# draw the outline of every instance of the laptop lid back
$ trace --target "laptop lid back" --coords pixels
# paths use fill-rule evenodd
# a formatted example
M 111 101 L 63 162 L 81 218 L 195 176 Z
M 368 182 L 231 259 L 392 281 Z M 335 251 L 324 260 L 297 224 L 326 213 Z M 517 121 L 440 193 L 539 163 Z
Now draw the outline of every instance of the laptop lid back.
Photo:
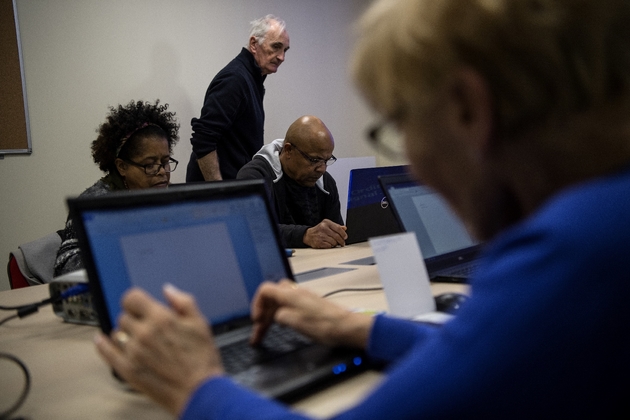
M 369 238 L 384 235 L 401 232 L 399 225 L 388 204 L 378 180 L 379 176 L 405 173 L 407 169 L 406 165 L 354 169 L 350 171 L 346 225 L 348 238 L 345 244 L 350 244 L 367 241 Z
M 357 157 L 347 158 L 339 157 L 333 166 L 327 167 L 326 171 L 333 177 L 336 183 L 340 199 L 340 205 L 341 215 L 345 223 L 347 219 L 347 201 L 346 197 L 348 197 L 350 173 L 352 169 L 361 168 L 376 167 L 376 158 L 373 156 L 368 156 L 366 157 Z
M 143 190 L 136 192 L 114 192 L 100 197 L 68 199 L 68 204 L 79 239 L 94 301 L 103 329 L 107 334 L 114 327 L 121 311 L 119 298 L 131 286 L 141 287 L 159 300 L 163 300 L 161 287 L 168 282 L 194 295 L 201 310 L 213 325 L 215 332 L 227 330 L 237 325 L 249 322 L 250 302 L 258 286 L 264 281 L 277 281 L 283 278 L 293 278 L 284 250 L 280 242 L 276 224 L 272 219 L 264 180 L 249 180 L 198 184 L 162 190 Z
M 481 244 L 470 236 L 462 222 L 454 213 L 439 193 L 416 181 L 408 174 L 380 176 L 379 181 L 402 231 L 414 231 L 424 258 L 429 276 L 440 270 L 468 262 L 476 258 Z

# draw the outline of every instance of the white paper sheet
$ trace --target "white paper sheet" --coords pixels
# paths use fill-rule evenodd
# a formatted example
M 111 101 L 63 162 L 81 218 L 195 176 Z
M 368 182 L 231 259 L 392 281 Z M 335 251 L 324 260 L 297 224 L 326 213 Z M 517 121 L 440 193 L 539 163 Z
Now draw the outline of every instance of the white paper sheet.
M 390 235 L 370 239 L 369 242 L 374 254 L 381 280 L 389 307 L 389 314 L 395 316 L 411 319 L 420 315 L 435 311 L 435 302 L 431 291 L 429 277 L 414 232 L 408 232 L 400 234 Z

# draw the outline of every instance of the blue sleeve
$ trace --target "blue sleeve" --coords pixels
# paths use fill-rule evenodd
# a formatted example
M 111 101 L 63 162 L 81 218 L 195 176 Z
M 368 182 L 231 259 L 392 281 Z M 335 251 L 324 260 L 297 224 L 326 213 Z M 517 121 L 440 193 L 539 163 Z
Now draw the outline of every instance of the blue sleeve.
M 250 419 L 254 418 L 260 420 L 307 419 L 304 416 L 291 412 L 289 408 L 275 401 L 260 396 L 241 387 L 225 377 L 217 377 L 207 381 L 198 388 L 191 398 L 185 410 L 181 416 L 181 420 L 240 419 Z
M 373 358 L 384 361 L 392 361 L 403 356 L 415 346 L 419 344 L 436 327 L 421 324 L 389 317 L 382 315 L 378 315 L 375 320 L 368 344 L 368 354 Z
M 624 333 L 630 314 L 629 306 L 622 303 L 630 291 L 627 261 L 622 255 L 629 248 L 627 214 L 619 210 L 604 212 L 608 217 L 601 217 L 603 200 L 594 200 L 584 217 L 551 211 L 534 221 L 517 227 L 497 241 L 488 252 L 478 277 L 472 280 L 472 294 L 454 320 L 411 341 L 413 334 L 400 332 L 405 326 L 382 317 L 377 319 L 369 346 L 372 354 L 387 358 L 395 358 L 380 386 L 358 406 L 340 415 L 338 419 L 415 418 L 578 418 L 599 417 L 603 409 L 611 417 L 616 403 L 626 400 L 622 390 L 627 388 L 629 337 Z M 611 220 L 602 224 L 617 227 L 612 229 L 596 225 L 613 215 Z M 584 203 L 571 203 L 570 208 L 577 208 Z

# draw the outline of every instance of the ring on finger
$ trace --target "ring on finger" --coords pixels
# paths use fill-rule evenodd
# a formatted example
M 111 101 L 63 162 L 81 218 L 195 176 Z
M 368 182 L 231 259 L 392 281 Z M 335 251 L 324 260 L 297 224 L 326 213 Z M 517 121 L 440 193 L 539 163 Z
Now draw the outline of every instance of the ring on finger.
M 116 343 L 120 348 L 124 348 L 127 342 L 129 341 L 130 337 L 126 332 L 122 331 L 116 331 L 114 334 L 113 338 Z

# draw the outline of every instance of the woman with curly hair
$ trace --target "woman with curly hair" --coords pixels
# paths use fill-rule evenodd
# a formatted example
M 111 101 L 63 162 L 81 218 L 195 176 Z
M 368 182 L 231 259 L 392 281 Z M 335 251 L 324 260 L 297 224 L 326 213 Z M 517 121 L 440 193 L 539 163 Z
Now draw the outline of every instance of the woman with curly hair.
M 157 99 L 155 104 L 141 101 L 131 101 L 126 106 L 111 107 L 104 123 L 99 126 L 97 139 L 92 142 L 92 154 L 94 161 L 106 175 L 83 192 L 80 197 L 90 197 L 102 195 L 111 191 L 169 187 L 170 173 L 176 169 L 178 162 L 170 156 L 178 138 L 179 125 L 175 119 L 175 113 L 167 111 L 168 104 L 160 105 Z M 55 261 L 54 274 L 56 276 L 82 268 L 83 264 L 81 260 L 77 237 L 72 225 L 72 219 L 68 217 L 62 236 L 62 242 Z

